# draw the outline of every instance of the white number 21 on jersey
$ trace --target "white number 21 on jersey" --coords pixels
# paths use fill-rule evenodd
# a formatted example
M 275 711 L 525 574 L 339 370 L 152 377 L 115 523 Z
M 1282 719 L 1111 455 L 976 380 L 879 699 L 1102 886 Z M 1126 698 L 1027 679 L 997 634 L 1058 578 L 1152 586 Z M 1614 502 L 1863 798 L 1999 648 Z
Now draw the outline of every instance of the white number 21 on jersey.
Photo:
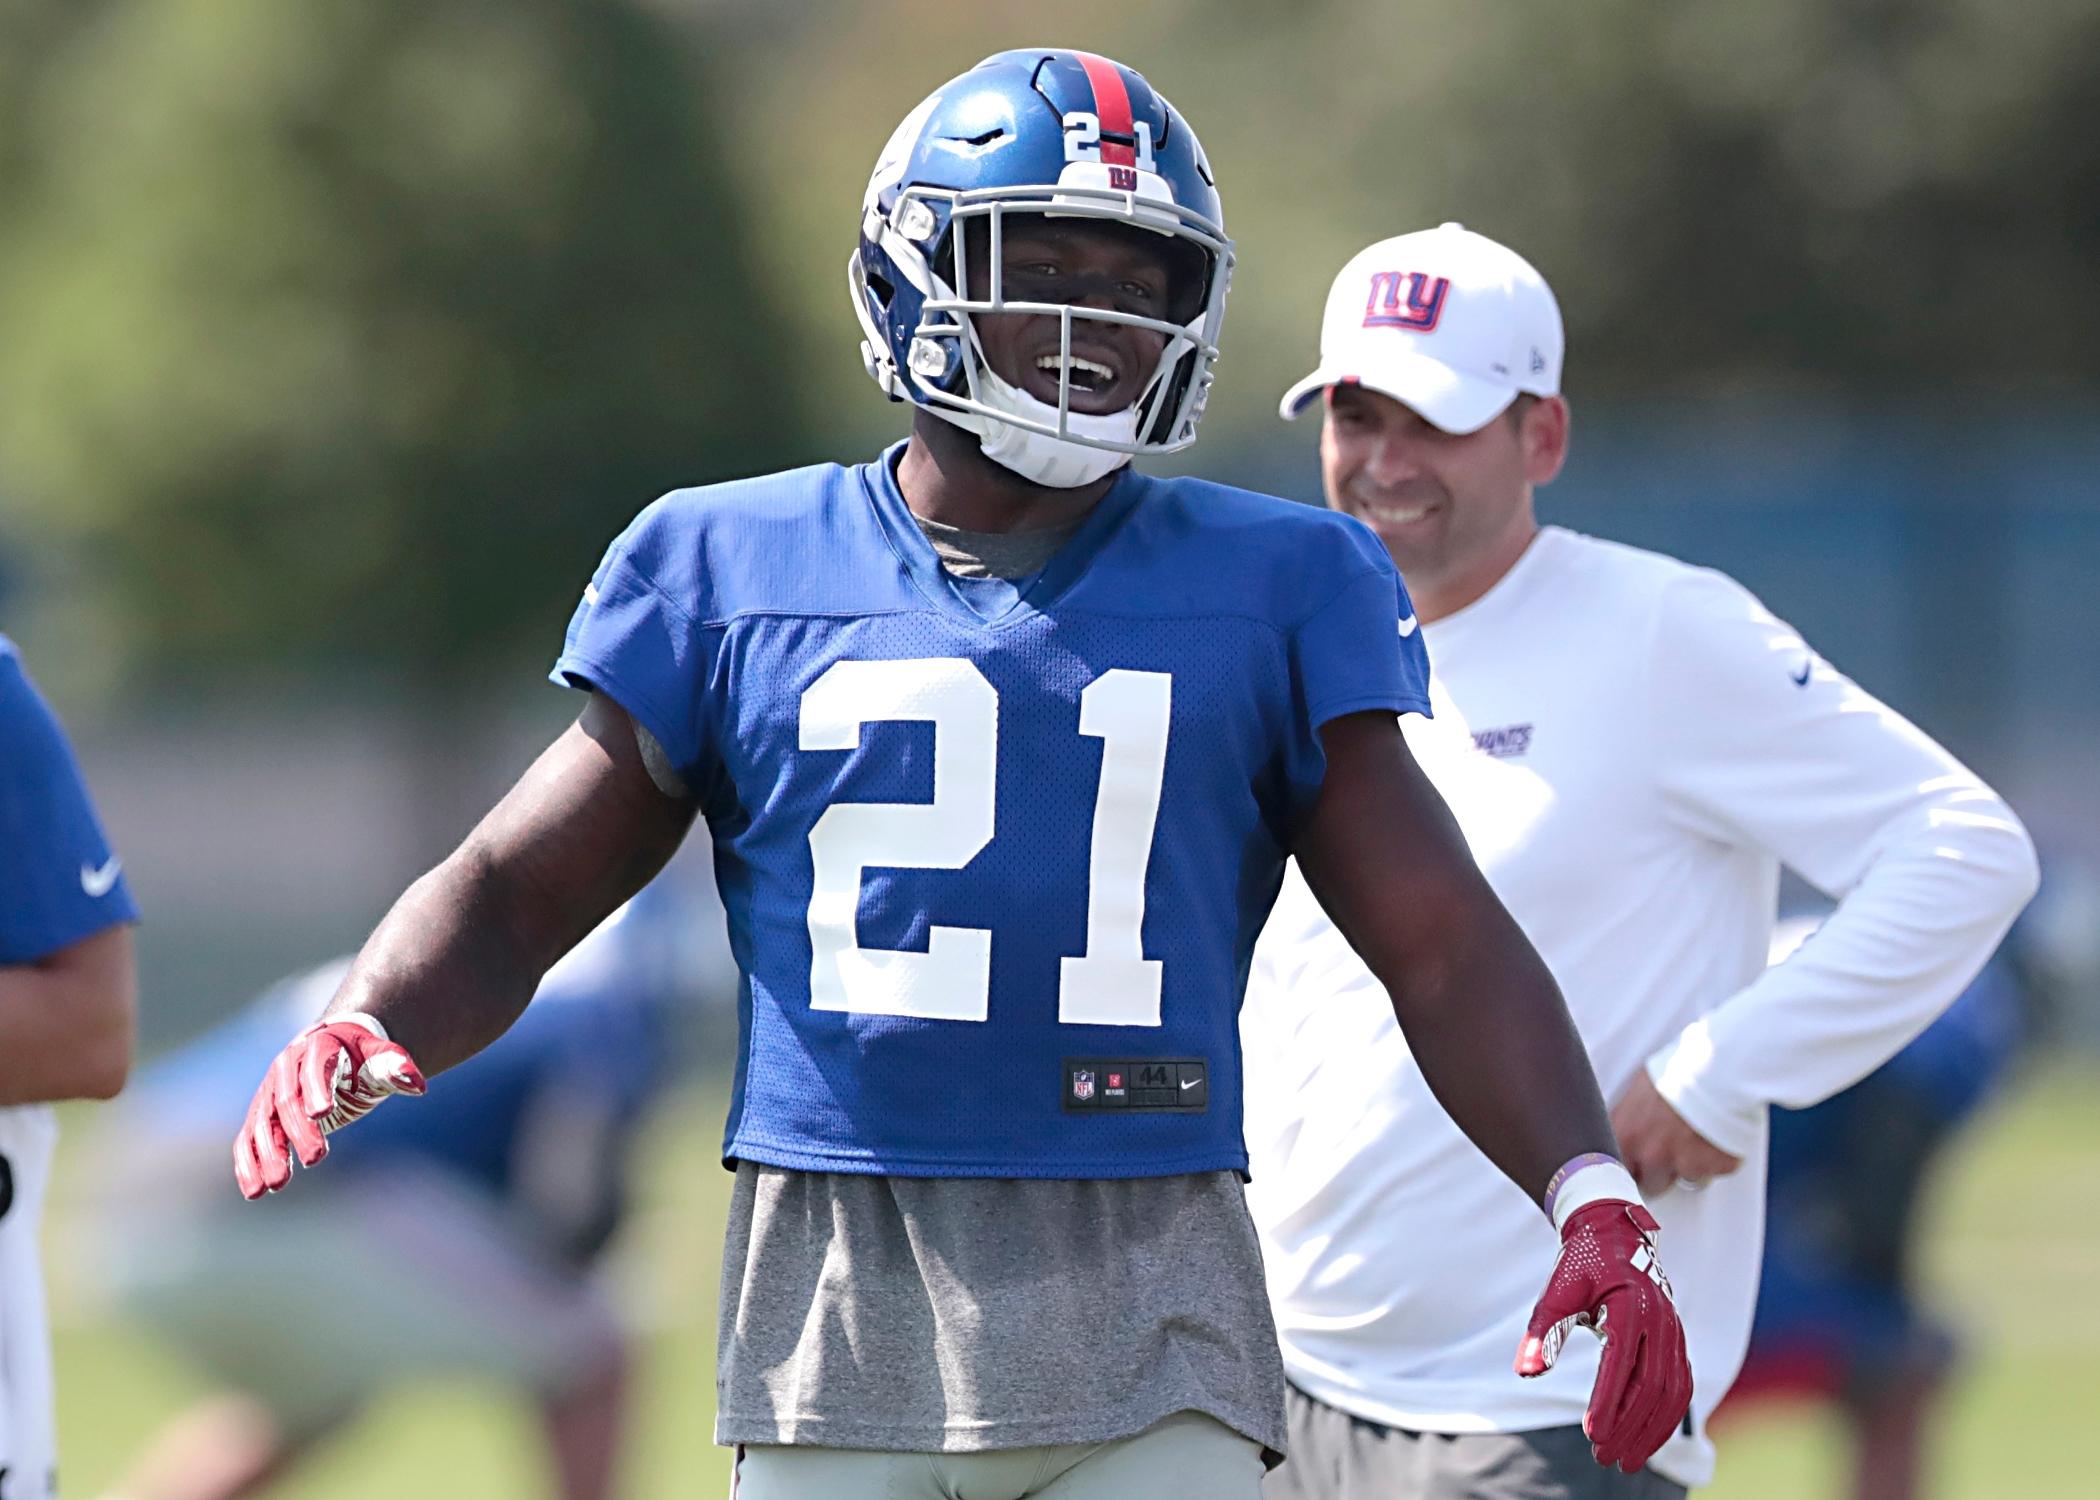
M 935 740 L 933 799 L 925 803 L 834 803 L 818 818 L 809 835 L 815 877 L 806 920 L 812 944 L 811 1002 L 814 1009 L 967 1021 L 988 1019 L 991 931 L 931 925 L 925 954 L 859 947 L 856 916 L 866 868 L 960 869 L 990 843 L 994 826 L 999 695 L 973 663 L 960 658 L 836 662 L 805 691 L 800 704 L 799 744 L 803 750 L 854 749 L 867 722 L 931 721 Z M 1093 680 L 1082 693 L 1079 732 L 1103 740 L 1102 769 L 1090 842 L 1086 952 L 1061 960 L 1059 1020 L 1076 1024 L 1159 1026 L 1162 965 L 1141 952 L 1146 878 L 1163 784 L 1171 714 L 1171 675 L 1116 668 Z

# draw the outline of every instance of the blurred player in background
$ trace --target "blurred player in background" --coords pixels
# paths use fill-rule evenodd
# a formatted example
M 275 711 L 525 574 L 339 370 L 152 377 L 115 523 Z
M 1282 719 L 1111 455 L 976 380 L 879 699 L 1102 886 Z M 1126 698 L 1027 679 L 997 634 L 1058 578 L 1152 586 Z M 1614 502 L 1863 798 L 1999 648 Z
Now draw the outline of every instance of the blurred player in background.
M 1916 1269 L 1920 1205 L 1939 1162 L 2010 1076 L 2040 1007 L 2029 965 L 2022 961 L 2024 919 L 1978 976 L 1925 1031 L 1867 1078 L 1806 1110 L 1775 1110 L 1771 1122 L 1769 1200 L 1762 1275 L 1747 1358 L 1717 1422 L 1731 1420 L 1750 1404 L 1776 1397 L 1809 1397 L 1834 1403 L 1846 1421 L 1854 1448 L 1851 1494 L 1859 1500 L 1910 1500 L 1926 1491 L 1927 1444 L 1958 1361 L 1956 1333 L 1920 1300 Z M 1784 924 L 1774 945 L 1775 963 L 1790 954 L 1819 924 L 1813 917 Z
M 131 930 L 138 913 L 97 818 L 63 731 L 23 669 L 12 641 L 0 635 L 0 1500 L 45 1500 L 57 1492 L 52 1380 L 37 1238 L 57 1127 L 48 1104 L 64 1099 L 109 1098 L 121 1090 L 130 1064 L 136 999 L 136 977 Z
M 1319 368 L 1284 396 L 1286 417 L 1323 398 L 1322 470 L 1329 504 L 1377 530 L 1406 577 L 1436 674 L 1435 720 L 1408 722 L 1409 740 L 1455 812 L 1479 864 L 1561 982 L 1612 1111 L 1619 1147 L 1655 1209 L 1680 1287 L 1697 1388 L 1687 1424 L 1639 1478 L 1601 1474 L 1589 1462 L 1581 1422 L 1594 1345 L 1531 1384 L 1510 1378 L 1505 1349 L 1520 1332 L 1518 1300 L 1552 1246 L 1530 1208 L 1452 1126 L 1373 976 L 1302 888 L 1287 888 L 1258 952 L 1246 1016 L 1254 1204 L 1290 1379 L 1292 1461 L 1271 1481 L 1275 1496 L 1667 1496 L 1709 1479 L 1713 1455 L 1700 1424 L 1729 1387 L 1743 1354 L 1757 1284 L 1768 1107 L 1819 1100 L 1871 1071 L 1922 1029 L 1971 979 L 2037 885 L 2035 855 L 2019 821 L 1980 779 L 1822 659 L 1730 578 L 1536 521 L 1532 492 L 1560 472 L 1570 436 L 1558 305 L 1534 268 L 1500 244 L 1450 224 L 1374 244 L 1342 269 L 1327 300 Z M 1841 901 L 1825 928 L 1786 964 L 1765 968 L 1782 864 Z
M 341 1144 L 335 1168 L 309 1192 L 250 1209 L 224 1187 L 224 1139 L 239 1123 L 241 1095 L 294 1029 L 333 996 L 350 962 L 340 959 L 275 987 L 230 1021 L 147 1070 L 111 1125 L 104 1215 L 112 1262 L 104 1277 L 127 1312 L 214 1378 L 220 1389 L 167 1423 L 107 1500 L 235 1500 L 280 1479 L 393 1387 L 419 1377 L 478 1376 L 526 1390 L 539 1405 L 560 1500 L 605 1500 L 613 1494 L 625 1419 L 627 1335 L 593 1275 L 626 1207 L 628 1171 L 648 1109 L 677 1075 L 693 1000 L 694 967 L 681 959 L 678 940 L 706 899 L 667 873 L 551 968 L 524 1018 L 431 1097 L 389 1112 Z
M 599 566 L 554 674 L 593 695 L 581 719 L 454 855 L 402 898 L 327 1009 L 274 1063 L 235 1151 L 243 1190 L 260 1196 L 325 1154 L 323 1136 L 400 1090 L 486 1046 L 524 1007 L 540 969 L 663 860 L 704 813 L 744 977 L 744 1028 L 724 1155 L 736 1163 L 720 1321 L 717 1438 L 738 1445 L 739 1500 L 954 1495 L 1250 1500 L 1283 1433 L 1282 1378 L 1243 1189 L 1237 1013 L 1246 961 L 1291 849 L 1379 974 L 1456 1115 L 1501 1169 L 1574 1226 L 1534 1340 L 1605 1307 L 1623 1336 L 1597 1387 L 1599 1452 L 1637 1466 L 1689 1399 L 1680 1330 L 1586 1060 L 1550 978 L 1492 896 L 1400 734 L 1396 715 L 1425 708 L 1423 662 L 1391 559 L 1355 520 L 1194 480 L 1142 478 L 1128 461 L 1191 443 L 1210 383 L 1231 265 L 1214 181 L 1191 127 L 1133 70 L 1091 54 L 1052 50 L 998 54 L 915 108 L 882 151 L 863 203 L 850 285 L 879 387 L 915 408 L 910 439 L 874 460 L 674 493 L 643 512 Z

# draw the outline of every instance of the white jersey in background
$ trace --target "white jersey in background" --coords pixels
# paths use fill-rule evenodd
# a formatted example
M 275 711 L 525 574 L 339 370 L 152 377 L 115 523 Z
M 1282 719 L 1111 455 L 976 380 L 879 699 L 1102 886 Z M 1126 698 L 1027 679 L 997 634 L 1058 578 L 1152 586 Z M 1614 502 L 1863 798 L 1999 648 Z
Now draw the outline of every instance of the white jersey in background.
M 0 1500 L 42 1500 L 56 1465 L 52 1368 L 37 1239 L 57 1131 L 55 1115 L 41 1104 L 0 1107 Z
M 1507 575 L 1470 607 L 1424 628 L 1432 661 L 1435 719 L 1406 721 L 1411 746 L 1452 807 L 1485 874 L 1558 978 L 1608 1100 L 1645 1064 L 1667 1102 L 1743 1168 L 1694 1192 L 1681 1187 L 1652 1199 L 1690 1345 L 1697 1431 L 1674 1439 L 1650 1462 L 1680 1484 L 1706 1483 L 1714 1466 L 1703 1424 L 1735 1377 L 1748 1340 L 1761 1252 L 1767 1106 L 1813 1103 L 1864 1076 L 1928 1023 L 1984 962 L 2035 885 L 2033 851 L 2015 816 L 1989 788 L 1900 716 L 1844 678 L 1730 578 L 1635 549 L 1547 527 Z M 1528 1309 L 1555 1259 L 1555 1231 L 1538 1207 L 1468 1142 L 1428 1093 L 1379 986 L 1293 871 L 1257 950 L 1243 1018 L 1251 1189 L 1286 1366 L 1293 1383 L 1331 1406 L 1388 1426 L 1435 1432 L 1517 1431 L 1580 1424 L 1596 1370 L 1597 1340 L 1578 1335 L 1549 1375 L 1527 1382 L 1511 1373 Z M 1782 863 L 1843 902 L 1824 928 L 1785 964 L 1766 969 Z

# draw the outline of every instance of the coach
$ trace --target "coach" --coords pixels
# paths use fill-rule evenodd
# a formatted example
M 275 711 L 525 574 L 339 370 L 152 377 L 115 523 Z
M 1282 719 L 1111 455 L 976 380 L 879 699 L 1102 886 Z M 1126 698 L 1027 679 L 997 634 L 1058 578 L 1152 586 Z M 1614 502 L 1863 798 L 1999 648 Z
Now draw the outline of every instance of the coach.
M 1449 224 L 1374 244 L 1343 268 L 1327 300 L 1319 368 L 1284 396 L 1286 417 L 1323 398 L 1322 468 L 1328 503 L 1376 529 L 1407 579 L 1433 666 L 1436 719 L 1408 729 L 1487 875 L 1560 981 L 1613 1112 L 1624 1157 L 1654 1209 L 1690 1343 L 1697 1395 L 1684 1431 L 1635 1476 L 1594 1465 L 1580 1427 L 1599 1344 L 1578 1333 L 1555 1368 L 1531 1382 L 1511 1373 L 1527 1301 L 1555 1259 L 1551 1225 L 1449 1122 L 1424 1084 L 1383 993 L 1294 875 L 1259 946 L 1244 1018 L 1252 1189 L 1291 1390 L 1289 1462 L 1268 1481 L 1277 1498 L 1679 1496 L 1714 1470 L 1703 1425 L 1742 1361 L 1758 1277 L 1768 1107 L 1809 1105 L 1863 1077 L 1922 1029 L 1977 971 L 2037 885 L 2032 844 L 2005 802 L 1933 741 L 1844 676 L 1726 575 L 1536 522 L 1532 492 L 1560 472 L 1569 436 L 1559 309 L 1539 273 L 1503 245 Z M 1841 901 L 1825 928 L 1784 964 L 1765 968 L 1782 864 Z

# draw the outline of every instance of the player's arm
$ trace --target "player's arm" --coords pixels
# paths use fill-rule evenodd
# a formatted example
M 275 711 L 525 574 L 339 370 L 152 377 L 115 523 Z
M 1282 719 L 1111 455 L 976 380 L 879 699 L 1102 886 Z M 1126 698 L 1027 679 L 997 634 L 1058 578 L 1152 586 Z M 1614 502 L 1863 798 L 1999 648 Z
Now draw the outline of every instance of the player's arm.
M 1552 975 L 1480 873 L 1442 797 L 1417 766 L 1393 714 L 1373 711 L 1331 719 L 1321 730 L 1327 775 L 1294 850 L 1308 884 L 1344 936 L 1387 990 L 1409 1046 L 1438 1101 L 1482 1151 L 1535 1201 L 1542 1201 L 1551 1176 L 1570 1159 L 1587 1153 L 1616 1154 L 1609 1118 L 1587 1056 Z
M 677 848 L 694 819 L 695 804 L 665 797 L 643 765 L 632 720 L 612 699 L 594 693 L 580 715 L 450 856 L 407 890 L 361 950 L 328 1012 L 354 1010 L 375 1018 L 434 1075 L 494 1042 L 522 1012 L 549 967 L 654 876 Z
M 286 1184 L 293 1156 L 309 1167 L 326 1155 L 325 1133 L 362 1115 L 390 1092 L 421 1092 L 424 1077 L 461 1062 L 500 1036 L 525 1008 L 549 966 L 659 871 L 689 829 L 696 805 L 664 795 L 643 764 L 632 720 L 614 701 L 596 693 L 578 720 L 548 749 L 450 857 L 407 889 L 364 946 L 323 1018 L 286 1049 L 265 1079 L 235 1149 L 236 1174 L 245 1195 L 255 1197 Z
M 0 1106 L 81 1098 L 108 1099 L 120 1092 L 129 1071 L 138 988 L 130 925 L 121 923 L 64 946 L 31 963 L 0 967 Z
M 1691 1378 L 1682 1329 L 1656 1256 L 1655 1225 L 1623 1167 L 1588 1057 L 1553 978 L 1477 868 L 1450 811 L 1414 761 L 1393 714 L 1367 711 L 1330 719 L 1321 729 L 1327 772 L 1295 850 L 1307 884 L 1389 994 L 1397 1019 L 1434 1095 L 1474 1143 L 1553 1217 L 1563 1247 L 1516 1356 L 1517 1373 L 1535 1376 L 1550 1368 L 1574 1326 L 1609 1329 L 1584 1426 L 1599 1462 L 1634 1472 L 1672 1434 L 1690 1402 Z
M 4 637 L 0 637 L 0 848 L 0 1065 L 0 1106 L 78 1098 L 109 1098 L 122 1089 L 129 1067 L 137 988 L 130 927 L 138 915 L 64 730 Z

